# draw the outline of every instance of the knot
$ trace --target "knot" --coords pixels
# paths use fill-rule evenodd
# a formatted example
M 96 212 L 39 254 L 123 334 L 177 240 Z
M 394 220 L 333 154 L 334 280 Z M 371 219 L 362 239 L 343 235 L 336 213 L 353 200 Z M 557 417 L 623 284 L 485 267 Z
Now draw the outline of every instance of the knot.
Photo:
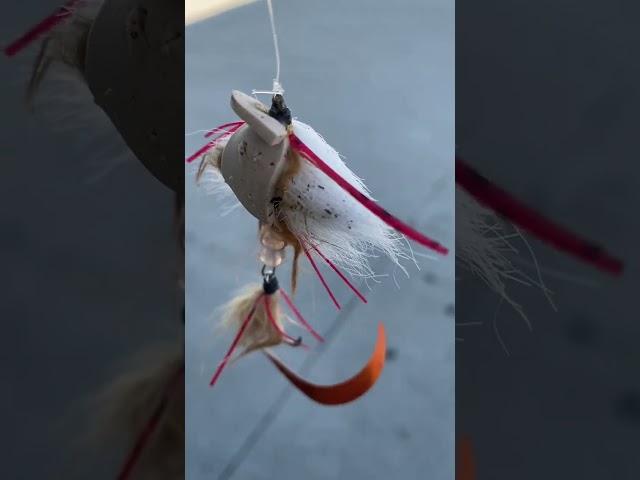
M 292 115 L 290 109 L 286 106 L 283 95 L 280 93 L 275 93 L 272 98 L 272 104 L 270 109 L 268 113 L 271 117 L 277 120 L 282 124 L 288 127 L 292 124 Z

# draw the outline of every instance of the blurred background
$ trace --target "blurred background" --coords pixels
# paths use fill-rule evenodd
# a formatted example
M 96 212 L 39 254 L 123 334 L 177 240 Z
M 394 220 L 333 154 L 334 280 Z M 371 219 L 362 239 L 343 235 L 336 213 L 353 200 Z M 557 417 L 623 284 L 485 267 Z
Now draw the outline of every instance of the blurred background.
M 0 407 L 4 432 L 0 477 L 10 479 L 56 478 L 113 479 L 128 447 L 128 440 L 103 447 L 97 452 L 84 442 L 102 411 L 90 408 L 90 399 L 117 375 L 131 368 L 131 359 L 150 346 L 178 340 L 181 334 L 176 282 L 179 266 L 174 228 L 174 194 L 157 180 L 132 156 L 109 121 L 96 106 L 81 82 L 51 77 L 32 111 L 27 106 L 24 94 L 38 46 L 15 57 L 0 57 L 0 97 L 2 125 L 0 132 L 0 177 L 3 182 L 0 192 L 0 252 L 2 292 L 0 307 L 3 329 L 0 339 Z M 14 4 L 0 17 L 0 35 L 5 45 L 59 7 L 61 0 L 39 0 Z
M 640 34 L 634 23 L 640 13 L 638 4 L 627 0 L 606 4 L 596 1 L 535 2 L 502 0 L 481 3 L 468 0 L 456 1 L 456 152 L 483 174 L 553 220 L 603 246 L 625 262 L 625 271 L 621 278 L 613 278 L 584 265 L 528 236 L 556 305 L 557 313 L 539 288 L 510 284 L 510 296 L 521 304 L 532 325 L 533 331 L 507 304 L 498 309 L 500 299 L 466 271 L 457 271 L 456 312 L 459 325 L 456 335 L 464 340 L 456 345 L 456 433 L 470 435 L 476 451 L 479 478 L 532 480 L 541 478 L 636 479 L 639 471 L 640 398 L 639 351 L 640 327 L 636 306 L 639 279 L 637 246 L 640 239 L 636 208 L 638 203 L 637 114 L 640 107 L 638 48 Z M 520 250 L 517 267 L 536 277 L 531 258 L 523 242 L 513 241 Z M 507 355 L 499 343 L 496 329 L 511 354 Z
M 334 384 L 356 373 L 372 352 L 377 322 L 384 321 L 388 332 L 388 364 L 376 386 L 356 403 L 336 408 L 319 407 L 293 389 L 261 354 L 252 354 L 227 368 L 213 390 L 207 383 L 235 333 L 217 330 L 216 308 L 228 301 L 239 287 L 259 279 L 256 220 L 241 208 L 223 216 L 223 206 L 196 185 L 192 169 L 187 174 L 186 266 L 187 278 L 186 350 L 187 472 L 188 480 L 219 479 L 355 479 L 420 478 L 453 479 L 454 452 L 454 257 L 434 258 L 427 252 L 415 247 L 420 270 L 409 264 L 410 279 L 379 258 L 375 269 L 388 276 L 363 287 L 370 304 L 362 306 L 331 272 L 326 275 L 344 308 L 337 314 L 307 263 L 303 261 L 297 303 L 309 321 L 328 337 L 326 346 L 308 352 L 279 348 L 278 353 L 296 370 L 317 383 Z M 381 205 L 453 248 L 454 56 L 454 3 L 448 0 L 346 1 L 274 0 L 274 8 L 282 61 L 281 80 L 292 115 L 311 125 L 346 158 L 347 163 L 365 181 Z M 189 26 L 186 31 L 186 155 L 191 154 L 205 143 L 202 131 L 236 119 L 229 105 L 231 90 L 269 90 L 275 73 L 275 60 L 266 2 L 260 1 Z

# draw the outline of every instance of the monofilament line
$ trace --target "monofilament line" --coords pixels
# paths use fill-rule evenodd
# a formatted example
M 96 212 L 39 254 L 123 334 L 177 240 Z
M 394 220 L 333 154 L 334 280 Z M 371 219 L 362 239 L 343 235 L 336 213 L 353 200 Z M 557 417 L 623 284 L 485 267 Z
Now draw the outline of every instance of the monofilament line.
M 274 79 L 274 83 L 273 88 L 274 92 L 284 91 L 283 90 L 280 83 L 280 54 L 279 50 L 278 39 L 275 24 L 275 19 L 273 9 L 272 0 L 267 0 L 267 4 L 270 20 L 275 53 L 276 63 L 276 75 Z

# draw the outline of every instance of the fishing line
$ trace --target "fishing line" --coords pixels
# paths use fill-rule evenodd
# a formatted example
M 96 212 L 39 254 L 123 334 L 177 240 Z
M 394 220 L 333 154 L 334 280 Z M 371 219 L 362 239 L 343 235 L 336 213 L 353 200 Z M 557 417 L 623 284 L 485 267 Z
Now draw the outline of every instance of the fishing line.
M 274 92 L 278 87 L 281 91 L 279 93 L 283 92 L 280 82 L 280 56 L 277 33 L 275 23 L 275 18 L 273 10 L 272 0 L 267 0 L 268 9 L 271 28 L 275 54 L 276 64 L 276 75 L 274 81 Z
M 263 94 L 268 94 L 272 95 L 277 94 L 283 94 L 284 90 L 280 82 L 280 75 L 281 65 L 279 45 L 275 22 L 275 16 L 274 14 L 272 0 L 267 0 L 267 5 L 274 48 L 276 65 L 276 74 L 273 80 L 272 91 L 266 91 L 252 90 L 252 95 Z

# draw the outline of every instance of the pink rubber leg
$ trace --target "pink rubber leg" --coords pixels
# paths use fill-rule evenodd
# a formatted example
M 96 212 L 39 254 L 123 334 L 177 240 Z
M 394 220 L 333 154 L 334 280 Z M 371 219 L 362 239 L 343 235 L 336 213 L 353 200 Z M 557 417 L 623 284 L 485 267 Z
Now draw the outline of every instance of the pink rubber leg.
M 282 336 L 292 344 L 297 344 L 297 339 L 294 338 L 287 334 L 284 330 L 276 321 L 271 310 L 268 297 L 267 295 L 263 295 L 263 301 L 267 316 L 270 322 Z M 302 348 L 308 349 L 309 347 L 301 342 L 299 346 L 304 347 Z
M 209 131 L 205 134 L 205 138 L 208 138 L 217 133 L 221 132 L 225 132 L 228 127 L 229 131 L 230 131 L 235 128 L 236 129 L 243 125 L 246 122 L 242 121 L 238 121 L 236 122 L 232 122 L 221 125 Z
M 569 231 L 563 227 L 552 222 L 519 201 L 515 197 L 492 183 L 468 165 L 462 159 L 456 158 L 455 172 L 456 183 L 474 197 L 477 201 L 556 248 L 595 266 L 599 269 L 617 275 L 623 271 L 623 265 L 620 260 L 611 256 L 603 249 Z
M 291 299 L 284 290 L 285 289 L 280 288 L 279 290 L 281 295 L 287 304 L 290 309 L 294 314 L 299 322 L 303 325 L 316 340 L 320 342 L 324 342 L 323 337 L 316 332 L 313 328 L 304 318 L 295 305 Z
M 134 445 L 127 456 L 117 477 L 117 480 L 125 480 L 129 479 L 139 459 L 156 431 L 160 421 L 167 407 L 167 397 L 180 378 L 183 378 L 184 372 L 184 365 L 175 376 L 171 380 L 167 387 L 164 397 L 145 425 Z
M 237 123 L 233 126 L 211 141 L 202 147 L 193 154 L 188 157 L 185 161 L 186 163 L 190 163 L 197 159 L 216 146 L 218 142 L 236 132 L 244 123 L 238 124 Z M 227 124 L 210 131 L 207 133 L 207 137 L 214 134 L 216 130 L 220 131 L 222 128 L 232 124 Z
M 255 313 L 257 307 L 257 303 L 261 297 L 260 295 L 252 307 L 249 313 L 243 322 L 227 353 L 217 368 L 210 382 L 210 386 L 214 385 L 224 369 L 235 350 L 241 338 L 253 317 Z
M 313 165 L 324 173 L 339 186 L 349 194 L 357 201 L 389 226 L 416 242 L 443 255 L 448 254 L 448 249 L 436 241 L 431 239 L 400 220 L 384 209 L 371 199 L 358 190 L 341 176 L 319 157 L 292 132 L 289 137 L 292 148 L 309 160 Z
M 308 259 L 312 266 L 320 281 L 328 293 L 333 302 L 339 311 L 341 307 L 333 293 L 327 283 L 316 264 L 312 257 L 309 253 L 307 249 L 303 246 L 303 250 Z
M 315 245 L 310 245 L 314 250 L 334 271 L 343 281 L 358 297 L 362 302 L 366 304 L 367 302 L 366 298 L 362 294 L 346 277 L 333 263 L 333 262 L 326 257 Z
M 38 38 L 51 30 L 70 16 L 72 12 L 70 9 L 82 2 L 80 0 L 69 0 L 66 4 L 44 19 L 25 33 L 19 38 L 3 49 L 6 56 L 11 57 L 15 55 L 26 48 Z

